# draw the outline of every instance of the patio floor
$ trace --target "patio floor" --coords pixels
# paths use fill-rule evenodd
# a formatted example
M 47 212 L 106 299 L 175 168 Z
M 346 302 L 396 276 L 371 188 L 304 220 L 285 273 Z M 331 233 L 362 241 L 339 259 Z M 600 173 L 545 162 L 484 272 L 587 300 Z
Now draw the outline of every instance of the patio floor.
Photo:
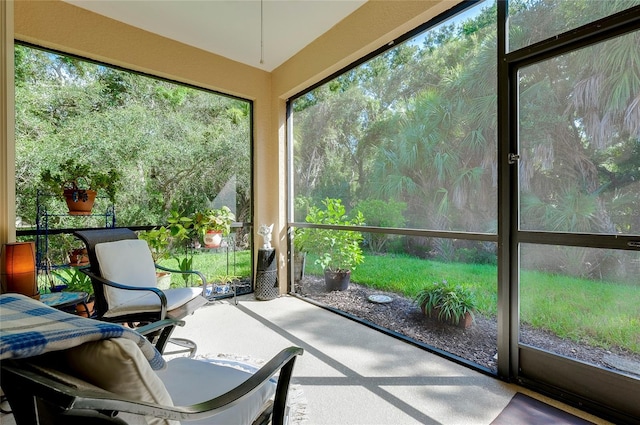
M 308 424 L 376 424 L 490 424 L 518 390 L 597 424 L 609 423 L 591 415 L 514 385 L 505 383 L 452 362 L 294 297 L 284 296 L 268 301 L 256 301 L 252 295 L 241 296 L 237 306 L 230 300 L 218 301 L 197 311 L 194 315 L 187 318 L 185 327 L 176 330 L 173 336 L 189 338 L 198 343 L 198 355 L 232 354 L 267 360 L 283 348 L 292 345 L 300 346 L 306 351 L 297 361 L 294 371 L 294 383 L 301 384 L 307 402 Z
M 187 318 L 185 327 L 176 329 L 173 336 L 193 339 L 198 345 L 198 356 L 216 356 L 220 354 L 247 356 L 252 360 L 268 360 L 284 347 L 295 345 L 304 348 L 305 354 L 297 359 L 292 382 L 301 385 L 306 405 L 307 420 L 301 421 L 300 425 L 351 425 L 458 424 L 471 425 L 490 424 L 508 403 L 516 391 L 532 396 L 596 424 L 610 424 L 594 416 L 527 390 L 469 369 L 294 297 L 284 296 L 268 301 L 258 301 L 250 294 L 239 297 L 237 306 L 230 300 L 217 301 L 201 309 Z M 14 424 L 12 416 L 2 414 L 0 424 Z

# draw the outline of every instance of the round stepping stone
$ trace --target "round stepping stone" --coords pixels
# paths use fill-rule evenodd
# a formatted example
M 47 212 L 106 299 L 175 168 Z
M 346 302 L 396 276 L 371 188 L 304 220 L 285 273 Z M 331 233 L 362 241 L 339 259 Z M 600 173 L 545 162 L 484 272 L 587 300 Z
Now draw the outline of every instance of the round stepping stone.
M 373 295 L 368 296 L 368 300 L 371 302 L 380 304 L 389 303 L 393 301 L 391 297 L 384 295 L 375 294 Z

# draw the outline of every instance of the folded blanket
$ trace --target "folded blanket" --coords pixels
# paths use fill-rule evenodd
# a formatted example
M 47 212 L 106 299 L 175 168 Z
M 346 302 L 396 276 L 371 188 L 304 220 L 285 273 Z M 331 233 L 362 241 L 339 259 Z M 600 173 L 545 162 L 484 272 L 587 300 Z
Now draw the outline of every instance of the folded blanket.
M 161 355 L 149 341 L 143 336 L 131 329 L 114 323 L 103 322 L 66 313 L 47 306 L 40 302 L 19 294 L 0 294 L 0 359 L 17 358 L 24 358 L 69 348 L 80 345 L 86 342 L 120 337 L 132 340 L 138 345 L 154 370 L 159 370 L 165 368 L 165 362 Z

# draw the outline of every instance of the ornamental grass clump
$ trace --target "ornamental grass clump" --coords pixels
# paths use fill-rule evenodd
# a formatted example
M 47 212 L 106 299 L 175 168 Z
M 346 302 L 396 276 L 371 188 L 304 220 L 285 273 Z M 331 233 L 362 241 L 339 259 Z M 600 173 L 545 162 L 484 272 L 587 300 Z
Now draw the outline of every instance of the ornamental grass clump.
M 443 281 L 442 283 L 435 282 L 426 286 L 418 292 L 414 299 L 416 303 L 422 310 L 425 315 L 429 317 L 435 318 L 440 321 L 458 325 L 468 313 L 472 321 L 474 317 L 474 311 L 477 307 L 475 297 L 472 291 L 466 288 Z

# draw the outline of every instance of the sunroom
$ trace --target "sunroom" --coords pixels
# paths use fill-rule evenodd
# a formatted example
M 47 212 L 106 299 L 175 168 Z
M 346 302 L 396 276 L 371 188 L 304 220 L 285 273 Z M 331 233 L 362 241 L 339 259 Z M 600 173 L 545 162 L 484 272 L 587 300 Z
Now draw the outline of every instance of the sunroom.
M 251 211 L 245 224 L 250 234 L 251 274 L 255 274 L 261 240 L 259 225 L 273 224 L 272 245 L 276 253 L 278 292 L 324 304 L 331 301 L 295 279 L 296 234 L 359 232 L 365 261 L 352 272 L 351 281 L 377 293 L 403 293 L 411 300 L 423 284 L 453 283 L 474 290 L 481 307 L 475 321 L 491 320 L 487 361 L 464 357 L 460 362 L 483 373 L 528 387 L 620 422 L 632 422 L 640 416 L 634 397 L 640 387 L 637 307 L 640 303 L 640 225 L 638 218 L 640 191 L 640 63 L 637 59 L 640 13 L 638 1 L 464 2 L 442 1 L 359 1 L 343 19 L 280 64 L 263 66 L 259 50 L 254 64 L 239 62 L 126 23 L 126 17 L 111 19 L 71 1 L 19 1 L 3 3 L 2 129 L 3 169 L 0 243 L 16 240 L 14 42 L 229 96 L 250 103 Z M 340 200 L 351 218 L 360 210 L 365 219 L 339 223 L 312 219 L 331 200 Z M 317 245 L 306 253 L 307 276 L 320 281 L 326 264 Z M 417 339 L 423 348 L 461 360 L 458 352 Z M 583 356 L 581 349 L 601 351 L 613 364 Z M 540 328 L 558 338 L 540 341 L 529 328 Z M 257 14 L 271 2 L 248 2 Z M 392 328 L 388 333 L 401 339 L 411 338 Z M 620 369 L 619 357 L 633 366 Z M 586 344 L 563 347 L 567 340 Z M 588 324 L 564 324 L 577 319 Z

